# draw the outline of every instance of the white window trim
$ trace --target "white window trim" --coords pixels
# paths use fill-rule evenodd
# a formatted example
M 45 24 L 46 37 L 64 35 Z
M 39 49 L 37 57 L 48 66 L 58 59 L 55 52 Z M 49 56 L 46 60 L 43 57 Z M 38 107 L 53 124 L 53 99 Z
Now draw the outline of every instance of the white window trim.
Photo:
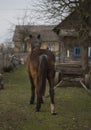
M 91 47 L 88 47 L 88 57 L 91 57 Z
M 70 57 L 70 52 L 71 51 L 67 50 L 67 57 Z

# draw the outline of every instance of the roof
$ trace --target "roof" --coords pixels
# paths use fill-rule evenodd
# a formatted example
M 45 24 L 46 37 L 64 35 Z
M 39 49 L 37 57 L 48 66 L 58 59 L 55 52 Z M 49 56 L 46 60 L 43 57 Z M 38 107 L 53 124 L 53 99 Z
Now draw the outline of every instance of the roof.
M 81 20 L 80 18 L 81 16 L 78 10 L 79 9 L 76 9 L 71 13 L 61 22 L 55 27 L 54 28 L 53 30 L 56 32 L 59 32 L 60 29 L 67 31 L 65 30 L 71 30 L 76 29 L 80 26 L 82 21 Z M 87 0 L 89 1 L 85 0 L 82 5 L 84 9 L 84 10 L 88 9 L 87 12 L 85 11 L 86 14 L 84 14 L 89 16 L 89 21 L 88 25 L 91 29 L 91 0 Z M 89 8 L 88 5 L 88 1 L 89 3 Z
M 16 25 L 15 31 L 13 39 L 14 42 L 22 42 L 22 40 L 24 32 L 27 33 L 25 35 L 26 37 L 30 35 L 28 34 L 35 33 L 39 33 L 41 35 L 42 41 L 51 42 L 59 41 L 59 39 L 57 35 L 53 30 L 53 28 L 56 26 L 52 25 Z
M 80 23 L 78 23 L 80 18 L 78 17 L 78 13 L 75 11 L 73 12 L 69 15 L 61 22 L 55 27 L 54 26 L 54 31 L 57 31 L 59 28 L 64 29 L 73 29 L 74 28 L 74 24 L 75 26 L 79 24 Z

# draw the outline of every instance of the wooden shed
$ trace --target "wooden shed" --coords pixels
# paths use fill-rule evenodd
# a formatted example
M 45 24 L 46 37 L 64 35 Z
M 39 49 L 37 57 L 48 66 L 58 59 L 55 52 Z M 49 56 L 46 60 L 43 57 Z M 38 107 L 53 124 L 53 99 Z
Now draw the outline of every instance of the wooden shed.
M 60 38 L 60 63 L 71 63 L 75 64 L 77 63 L 82 64 L 82 60 L 80 59 L 84 56 L 83 55 L 82 51 L 81 46 L 83 46 L 83 42 L 82 44 L 80 37 L 79 36 L 79 29 L 81 25 L 81 18 L 80 18 L 81 16 L 78 10 L 76 9 L 68 16 L 54 28 L 54 30 L 58 35 Z M 82 5 L 84 9 L 84 14 L 87 18 L 88 22 L 87 25 L 88 23 L 89 33 L 89 38 L 87 42 L 85 39 L 86 47 L 88 46 L 87 50 L 88 52 L 88 56 L 89 64 L 91 64 L 91 1 L 89 0 L 85 0 Z M 85 10 L 88 9 L 88 11 Z M 87 48 L 83 49 L 86 50 L 86 49 Z M 83 39 L 84 41 L 84 36 Z M 84 60 L 86 60 L 85 58 Z M 84 52 L 85 54 L 85 51 Z

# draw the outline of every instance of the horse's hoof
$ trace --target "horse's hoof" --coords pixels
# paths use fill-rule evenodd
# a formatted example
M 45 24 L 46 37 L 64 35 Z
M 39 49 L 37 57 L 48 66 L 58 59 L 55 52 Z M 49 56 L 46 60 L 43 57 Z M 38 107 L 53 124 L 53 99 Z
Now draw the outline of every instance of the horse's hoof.
M 44 102 L 42 98 L 40 99 L 40 103 L 42 103 L 43 105 Z
M 42 99 L 41 104 L 44 104 L 44 101 Z
M 54 112 L 50 114 L 54 115 L 58 115 L 57 114 L 56 112 Z
M 40 112 L 40 111 L 36 109 L 35 112 Z
M 32 101 L 30 101 L 30 105 L 33 105 L 35 103 Z

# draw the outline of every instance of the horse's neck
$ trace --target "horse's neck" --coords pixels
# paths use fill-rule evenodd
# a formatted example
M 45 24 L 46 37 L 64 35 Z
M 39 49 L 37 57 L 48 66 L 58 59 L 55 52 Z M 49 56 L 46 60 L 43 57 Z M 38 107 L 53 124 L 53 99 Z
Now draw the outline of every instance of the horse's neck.
M 32 55 L 39 54 L 39 52 L 40 48 L 39 48 L 35 47 L 37 48 L 32 48 L 31 51 L 30 55 L 31 54 Z
M 40 50 L 40 48 L 38 47 L 33 47 L 31 51 Z

